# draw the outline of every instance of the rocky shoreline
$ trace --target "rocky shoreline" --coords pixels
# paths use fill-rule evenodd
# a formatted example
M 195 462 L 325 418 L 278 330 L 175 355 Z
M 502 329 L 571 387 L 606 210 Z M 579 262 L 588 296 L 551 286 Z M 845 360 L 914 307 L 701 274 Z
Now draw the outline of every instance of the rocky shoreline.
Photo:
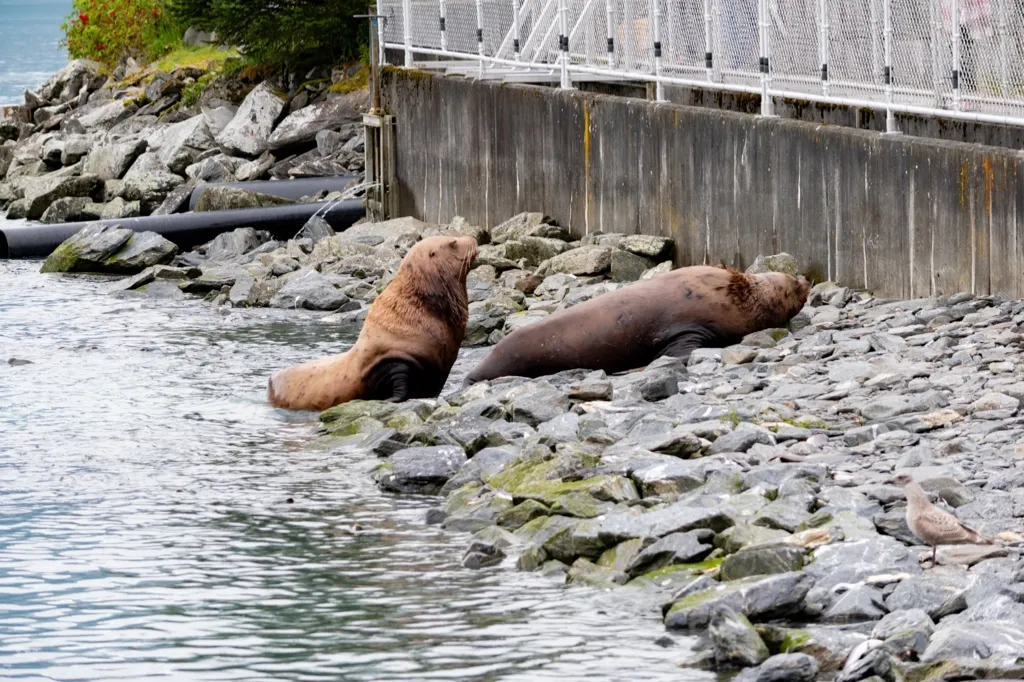
M 368 91 L 332 92 L 332 82 L 342 82 L 347 74 L 310 72 L 306 81 L 292 85 L 267 81 L 256 84 L 229 81 L 205 88 L 210 66 L 182 66 L 166 72 L 131 64 L 110 75 L 99 63 L 75 59 L 35 91 L 26 91 L 24 105 L 7 109 L 7 117 L 0 116 L 0 211 L 6 210 L 8 219 L 23 218 L 55 223 L 169 214 L 185 210 L 192 191 L 198 184 L 242 181 L 353 175 L 351 198 L 362 195 L 363 151 L 362 113 L 368 106 Z M 270 205 L 265 197 L 248 197 L 246 203 L 225 204 L 211 199 L 197 211 Z M 316 195 L 303 200 L 318 201 L 329 197 Z
M 784 329 L 764 330 L 727 349 L 698 349 L 687 362 L 662 358 L 641 371 L 618 376 L 580 370 L 537 379 L 506 378 L 462 388 L 459 381 L 488 347 L 513 329 L 622 285 L 670 269 L 671 241 L 651 236 L 591 234 L 578 242 L 540 213 L 522 214 L 488 231 L 465 222 L 436 226 L 409 218 L 357 225 L 342 233 L 276 243 L 244 228 L 113 286 L 119 296 L 203 294 L 215 306 L 267 305 L 329 311 L 324 321 L 356 327 L 411 245 L 429 234 L 470 234 L 482 245 L 468 282 L 471 318 L 464 351 L 441 398 L 400 403 L 350 402 L 322 413 L 317 447 L 363 453 L 381 460 L 373 477 L 386 492 L 439 496 L 424 522 L 469 535 L 462 565 L 474 569 L 541 571 L 552 579 L 619 590 L 626 600 L 637 590 L 660 595 L 667 634 L 699 634 L 706 646 L 688 665 L 721 670 L 745 668 L 742 680 L 872 680 L 1007 679 L 1024 677 L 1024 563 L 1020 562 L 1019 442 L 1024 434 L 1017 356 L 1024 337 L 1024 302 L 966 295 L 889 302 L 830 282 L 815 285 L 805 309 Z M 909 472 L 943 506 L 999 544 L 939 547 L 937 568 L 921 565 L 930 552 L 907 528 L 903 490 L 887 482 L 896 472 Z M 753 269 L 793 270 L 793 260 L 784 254 L 760 259 Z
M 110 286 L 115 296 L 200 296 L 219 308 L 268 306 L 326 312 L 324 322 L 358 327 L 369 305 L 392 278 L 409 246 L 432 234 L 470 235 L 481 251 L 468 279 L 470 322 L 464 351 L 441 398 L 398 403 L 354 401 L 321 413 L 318 447 L 379 458 L 374 480 L 387 492 L 438 496 L 424 522 L 468 535 L 463 565 L 470 569 L 540 571 L 554 580 L 600 586 L 634 599 L 637 590 L 660 595 L 668 647 L 674 634 L 699 635 L 705 644 L 688 666 L 741 671 L 741 680 L 881 680 L 1024 679 L 1024 563 L 1020 562 L 1024 425 L 1019 356 L 1024 336 L 1024 302 L 966 294 L 893 302 L 828 282 L 815 285 L 805 309 L 784 329 L 763 330 L 726 349 L 699 349 L 686 361 L 664 359 L 624 376 L 577 370 L 532 380 L 506 378 L 462 388 L 458 382 L 485 348 L 516 328 L 608 291 L 671 269 L 672 241 L 646 235 L 590 234 L 579 241 L 540 213 L 527 213 L 487 230 L 458 218 L 444 226 L 403 218 L 380 223 L 363 222 L 338 235 L 316 217 L 292 240 L 279 242 L 251 228 L 238 228 L 187 254 L 150 236 L 116 228 L 79 233 L 48 260 L 50 270 L 130 274 Z M 228 154 L 211 126 L 208 110 L 159 126 L 138 113 L 78 132 L 84 117 L 103 118 L 125 99 L 91 98 L 108 87 L 69 66 L 82 80 L 64 74 L 61 90 L 42 88 L 36 112 L 76 104 L 18 125 L 18 142 L 0 147 L 10 160 L 0 194 L 18 211 L 38 217 L 97 199 L 102 188 L 104 207 L 160 211 L 189 183 L 210 177 L 242 179 L 269 151 L 255 147 Z M 942 507 L 999 543 L 939 548 L 937 567 L 922 567 L 921 556 L 932 553 L 906 527 L 904 491 L 888 482 L 895 473 L 910 473 Z M 291 173 L 305 164 L 336 163 L 361 149 L 361 137 L 343 127 L 302 134 L 318 148 L 267 165 L 262 174 Z M 797 264 L 784 254 L 759 259 L 752 268 L 795 272 Z M 220 203 L 267 200 L 234 189 L 219 196 Z M 213 147 L 169 130 L 207 130 Z M 318 145 L 329 137 L 341 145 L 335 158 Z M 259 87 L 248 95 L 250 104 L 276 95 Z M 106 179 L 93 172 L 102 162 L 112 169 Z M 89 136 L 88 150 L 76 155 L 81 135 Z M 37 191 L 51 185 L 79 190 Z

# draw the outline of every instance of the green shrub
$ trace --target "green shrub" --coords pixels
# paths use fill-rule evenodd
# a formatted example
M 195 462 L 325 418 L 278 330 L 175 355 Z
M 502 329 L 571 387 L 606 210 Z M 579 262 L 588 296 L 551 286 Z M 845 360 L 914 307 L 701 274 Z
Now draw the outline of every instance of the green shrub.
M 73 0 L 73 10 L 62 25 L 63 35 L 62 44 L 72 58 L 88 58 L 112 66 L 123 56 L 129 56 L 139 59 L 148 60 L 159 56 L 180 43 L 182 30 L 166 7 L 164 0 Z
M 167 0 L 170 9 L 181 24 L 216 32 L 221 39 L 237 47 L 250 61 L 279 68 L 296 69 L 320 65 L 331 65 L 359 57 L 361 46 L 367 42 L 369 29 L 365 19 L 354 19 L 351 15 L 367 13 L 370 0 L 257 0 Z

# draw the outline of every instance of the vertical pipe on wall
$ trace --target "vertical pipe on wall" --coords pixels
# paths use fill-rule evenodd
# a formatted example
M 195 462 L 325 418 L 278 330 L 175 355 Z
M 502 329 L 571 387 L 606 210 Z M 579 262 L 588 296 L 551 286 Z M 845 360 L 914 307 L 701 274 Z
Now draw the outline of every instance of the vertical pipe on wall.
M 892 0 L 883 0 L 884 44 L 884 60 L 883 77 L 887 107 L 886 112 L 886 133 L 896 133 L 894 113 L 891 106 L 893 101 L 892 70 L 891 66 L 892 62 Z
M 651 0 L 651 6 L 650 10 L 653 21 L 653 40 L 654 72 L 656 77 L 660 79 L 654 84 L 656 93 L 655 97 L 656 101 L 665 101 L 664 90 L 664 85 L 660 80 L 662 73 L 662 54 L 661 31 L 661 9 L 660 0 Z

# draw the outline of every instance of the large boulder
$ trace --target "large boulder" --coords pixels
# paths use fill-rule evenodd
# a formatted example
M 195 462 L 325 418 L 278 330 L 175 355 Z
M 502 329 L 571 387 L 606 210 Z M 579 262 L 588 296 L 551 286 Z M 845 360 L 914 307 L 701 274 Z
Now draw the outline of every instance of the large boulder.
M 267 150 L 274 125 L 284 108 L 286 102 L 274 92 L 270 85 L 264 82 L 252 90 L 246 97 L 232 121 L 221 131 L 216 140 L 223 148 L 232 153 L 255 157 Z
M 287 281 L 272 299 L 270 305 L 276 308 L 303 308 L 313 310 L 349 310 L 360 307 L 354 303 L 341 291 L 316 270 L 307 269 L 295 273 L 289 277 Z
M 36 101 L 54 101 L 65 102 L 78 96 L 83 86 L 89 86 L 89 89 L 96 89 L 105 79 L 102 74 L 104 68 L 102 64 L 88 59 L 77 59 L 70 62 L 50 77 L 33 95 Z
M 122 100 L 114 100 L 90 109 L 81 109 L 75 116 L 73 120 L 74 125 L 67 129 L 73 129 L 79 133 L 101 129 L 108 129 L 132 115 L 136 108 Z
M 579 276 L 598 275 L 608 272 L 611 266 L 612 249 L 601 246 L 583 246 L 560 254 L 550 259 L 540 266 L 537 275 L 545 276 L 560 273 L 565 273 Z
M 111 144 L 96 148 L 89 152 L 83 167 L 83 173 L 96 175 L 103 180 L 121 179 L 140 155 L 146 151 L 147 143 L 143 140 L 135 140 Z
M 41 223 L 56 224 L 68 222 L 96 220 L 100 218 L 103 205 L 95 203 L 87 197 L 64 197 L 53 202 L 46 210 L 40 219 Z
M 210 186 L 203 190 L 195 207 L 195 211 L 199 212 L 237 209 L 256 208 L 292 204 L 294 201 L 257 192 L 226 186 Z
M 100 178 L 94 175 L 83 175 L 76 177 L 53 175 L 23 181 L 23 198 L 26 203 L 25 217 L 34 220 L 39 219 L 50 205 L 59 199 L 67 197 L 88 197 L 101 200 L 100 194 L 103 189 L 103 183 Z
M 189 165 L 195 162 L 197 156 L 204 151 L 215 148 L 216 144 L 204 116 L 198 115 L 188 119 L 157 130 L 147 140 L 150 150 L 157 152 L 159 158 L 170 171 L 181 175 Z
M 268 149 L 275 150 L 313 143 L 320 131 L 339 128 L 345 124 L 359 121 L 368 103 L 367 91 L 360 90 L 314 104 L 301 109 L 287 116 L 278 126 L 268 140 Z
M 255 229 L 250 227 L 244 227 L 220 234 L 205 246 L 205 255 L 208 261 L 215 262 L 227 262 L 237 258 L 260 246 L 261 242 L 259 235 Z
M 172 190 L 184 182 L 184 178 L 171 172 L 163 162 L 159 154 L 155 152 L 146 152 L 140 156 L 125 175 L 121 193 L 122 197 L 129 201 L 140 201 L 144 204 L 152 205 L 163 201 Z
M 133 274 L 152 266 L 169 262 L 178 251 L 175 245 L 157 234 L 149 232 L 137 233 L 115 225 L 95 223 L 87 226 L 61 244 L 44 262 L 40 272 L 79 272 Z

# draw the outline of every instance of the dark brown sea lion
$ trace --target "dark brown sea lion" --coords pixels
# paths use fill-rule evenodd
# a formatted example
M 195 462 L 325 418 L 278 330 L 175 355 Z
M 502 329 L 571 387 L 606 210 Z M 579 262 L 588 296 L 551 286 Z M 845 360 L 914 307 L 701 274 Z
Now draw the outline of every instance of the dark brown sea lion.
M 734 344 L 748 334 L 768 328 L 783 326 L 803 307 L 810 287 L 806 280 L 781 273 L 747 274 L 726 268 L 711 266 L 685 267 L 599 296 L 558 312 L 538 322 L 519 328 L 501 340 L 468 376 L 465 384 L 506 376 L 537 377 L 575 368 L 600 369 L 612 374 L 642 367 L 661 356 L 686 358 L 698 347 L 721 347 Z
M 437 396 L 445 384 L 465 334 L 468 316 L 467 274 L 477 252 L 476 242 L 470 237 L 433 236 L 420 241 L 405 256 L 395 277 L 371 305 L 356 343 L 346 352 L 296 365 L 277 372 L 268 381 L 268 400 L 277 407 L 301 410 L 321 410 L 355 399 L 399 401 Z

